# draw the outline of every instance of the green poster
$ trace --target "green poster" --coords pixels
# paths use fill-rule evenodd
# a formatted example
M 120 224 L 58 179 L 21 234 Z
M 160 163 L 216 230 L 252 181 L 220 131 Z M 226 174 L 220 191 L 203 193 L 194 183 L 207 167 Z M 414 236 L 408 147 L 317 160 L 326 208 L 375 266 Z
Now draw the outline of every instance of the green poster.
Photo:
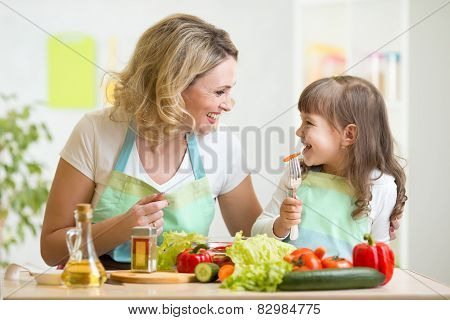
M 94 64 L 95 58 L 95 46 L 93 38 L 84 34 L 76 33 L 65 33 L 54 36 L 58 39 L 50 37 L 48 41 L 48 94 L 49 106 L 57 108 L 94 108 L 96 101 L 96 79 L 95 74 L 96 69 Z

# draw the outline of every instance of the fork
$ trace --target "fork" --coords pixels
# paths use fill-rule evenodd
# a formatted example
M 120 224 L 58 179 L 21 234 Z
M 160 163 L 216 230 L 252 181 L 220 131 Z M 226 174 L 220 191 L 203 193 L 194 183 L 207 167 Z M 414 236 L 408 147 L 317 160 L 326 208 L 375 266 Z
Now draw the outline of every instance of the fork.
M 301 169 L 298 155 L 289 159 L 289 168 L 290 182 L 290 186 L 292 190 L 292 195 L 294 199 L 297 199 L 297 188 L 300 186 L 301 182 Z M 296 225 L 291 227 L 290 232 L 290 240 L 297 240 L 298 236 L 298 225 Z

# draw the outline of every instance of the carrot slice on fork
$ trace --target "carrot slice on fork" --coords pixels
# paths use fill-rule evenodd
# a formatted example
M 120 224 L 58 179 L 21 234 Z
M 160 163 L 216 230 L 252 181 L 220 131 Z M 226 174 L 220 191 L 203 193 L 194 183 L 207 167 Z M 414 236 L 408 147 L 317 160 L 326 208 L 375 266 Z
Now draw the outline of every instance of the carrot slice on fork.
M 302 154 L 300 153 L 302 152 L 297 152 L 299 153 L 295 153 L 288 156 L 283 159 L 283 162 L 287 162 L 292 159 L 297 157 Z

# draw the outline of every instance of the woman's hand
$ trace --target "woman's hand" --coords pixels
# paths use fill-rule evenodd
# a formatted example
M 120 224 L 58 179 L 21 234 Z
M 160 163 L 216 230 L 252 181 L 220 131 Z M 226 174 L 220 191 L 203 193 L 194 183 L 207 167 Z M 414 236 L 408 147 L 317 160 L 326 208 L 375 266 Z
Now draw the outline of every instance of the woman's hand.
M 392 240 L 396 239 L 396 231 L 399 229 L 400 225 L 400 220 L 402 216 L 403 215 L 400 215 L 394 219 L 390 221 L 390 228 L 389 230 L 390 240 Z
M 301 218 L 302 204 L 301 200 L 296 199 L 288 197 L 283 202 L 280 208 L 280 216 L 274 221 L 273 231 L 276 236 L 280 238 L 285 238 L 289 233 L 291 227 L 300 224 Z
M 126 218 L 131 227 L 140 226 L 147 226 L 151 225 L 157 229 L 157 235 L 161 234 L 163 227 L 164 222 L 163 218 L 164 212 L 161 210 L 169 205 L 168 201 L 164 197 L 164 193 L 160 193 L 155 195 L 151 195 L 144 197 L 140 200 L 131 208 L 125 213 Z
M 91 203 L 96 184 L 66 161 L 60 158 L 47 203 L 44 221 L 41 236 L 41 254 L 45 262 L 49 265 L 65 264 L 69 256 L 66 243 L 66 232 L 75 226 L 73 210 L 77 203 Z M 125 241 L 129 240 L 132 232 L 131 228 L 137 226 L 147 226 L 153 222 L 159 235 L 162 231 L 162 227 L 164 222 L 162 209 L 168 205 L 163 194 L 158 194 L 144 197 L 126 212 L 99 222 L 92 225 L 92 237 L 97 254 L 101 255 L 108 252 Z

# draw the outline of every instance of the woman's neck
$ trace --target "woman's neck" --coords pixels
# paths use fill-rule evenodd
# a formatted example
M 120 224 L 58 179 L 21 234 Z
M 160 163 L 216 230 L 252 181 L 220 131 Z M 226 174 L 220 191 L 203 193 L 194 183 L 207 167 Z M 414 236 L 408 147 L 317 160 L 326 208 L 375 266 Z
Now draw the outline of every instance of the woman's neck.
M 146 172 L 152 180 L 161 185 L 167 182 L 172 178 L 173 178 L 178 171 L 185 157 L 187 149 L 187 143 L 184 136 L 179 136 L 178 135 L 166 139 L 155 147 L 153 147 L 149 141 L 145 141 L 141 136 L 136 142 L 140 160 Z
M 187 144 L 186 139 L 186 135 L 184 134 L 177 134 L 176 136 L 168 137 L 159 144 L 157 145 L 153 148 L 154 152 L 162 152 L 167 149 L 172 150 L 176 149 L 180 146 L 183 150 Z
M 159 144 L 153 145 L 149 142 L 144 139 L 146 138 L 139 137 L 139 141 L 138 145 L 142 151 L 151 153 L 156 155 L 158 154 L 162 155 L 167 154 L 175 155 L 179 152 L 184 153 L 187 147 L 186 134 L 178 134 L 171 137 L 167 137 L 162 140 Z

